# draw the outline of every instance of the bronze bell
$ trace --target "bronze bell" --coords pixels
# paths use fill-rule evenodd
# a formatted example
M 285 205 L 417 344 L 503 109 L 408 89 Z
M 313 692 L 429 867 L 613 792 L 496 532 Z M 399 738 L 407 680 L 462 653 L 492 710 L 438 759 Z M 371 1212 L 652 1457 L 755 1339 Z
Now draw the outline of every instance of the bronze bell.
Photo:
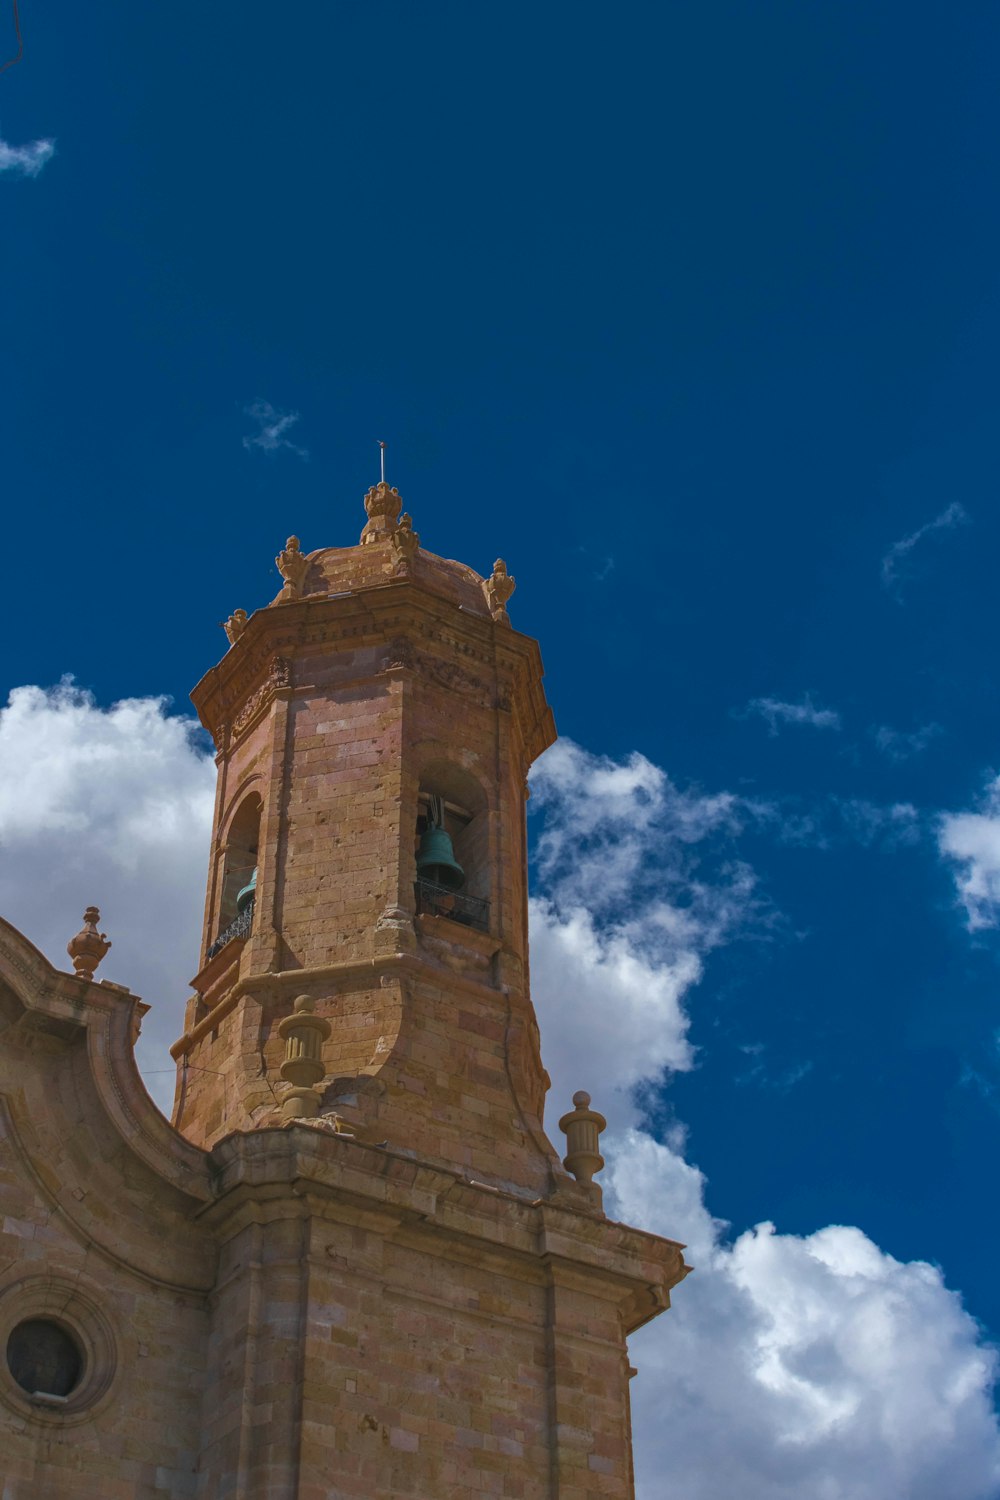
M 416 861 L 418 877 L 433 882 L 451 891 L 458 891 L 465 883 L 465 872 L 455 858 L 451 837 L 443 827 L 432 823 L 427 827 L 422 835 Z
M 241 916 L 248 906 L 255 900 L 258 870 L 254 867 L 249 883 L 239 891 L 236 898 L 236 910 Z

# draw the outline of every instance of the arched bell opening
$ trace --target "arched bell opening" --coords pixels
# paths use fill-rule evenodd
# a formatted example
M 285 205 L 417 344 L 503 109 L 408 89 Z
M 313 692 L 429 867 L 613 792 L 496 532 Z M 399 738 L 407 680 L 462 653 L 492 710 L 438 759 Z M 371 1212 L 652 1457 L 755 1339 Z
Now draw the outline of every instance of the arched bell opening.
M 248 933 L 252 924 L 256 896 L 258 855 L 262 803 L 258 794 L 252 792 L 239 805 L 232 817 L 223 847 L 224 861 L 217 936 L 209 950 L 209 958 L 233 937 Z
M 489 850 L 489 821 L 486 794 L 471 774 L 446 762 L 436 762 L 425 768 L 420 780 L 415 831 L 415 854 L 417 910 L 447 917 L 484 931 L 489 931 L 492 890 Z

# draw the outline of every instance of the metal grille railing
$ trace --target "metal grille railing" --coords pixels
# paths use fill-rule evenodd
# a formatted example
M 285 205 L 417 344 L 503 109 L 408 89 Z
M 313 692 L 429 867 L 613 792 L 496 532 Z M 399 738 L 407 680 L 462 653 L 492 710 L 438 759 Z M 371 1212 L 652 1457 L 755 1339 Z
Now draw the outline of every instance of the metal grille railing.
M 415 883 L 417 911 L 447 917 L 455 921 L 483 931 L 489 931 L 489 900 L 450 890 L 436 883 L 420 878 Z
M 255 900 L 251 899 L 247 904 L 244 909 L 219 935 L 209 948 L 207 954 L 208 959 L 214 957 L 228 942 L 238 937 L 246 937 L 251 929 L 255 905 Z

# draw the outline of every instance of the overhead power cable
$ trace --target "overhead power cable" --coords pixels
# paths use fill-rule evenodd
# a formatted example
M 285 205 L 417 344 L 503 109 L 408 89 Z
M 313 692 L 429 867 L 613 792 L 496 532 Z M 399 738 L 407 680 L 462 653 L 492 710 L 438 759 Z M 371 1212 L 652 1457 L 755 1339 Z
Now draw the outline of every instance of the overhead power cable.
M 18 0 L 12 0 L 14 26 L 17 43 L 17 53 L 0 66 L 0 74 L 17 63 L 21 61 L 23 54 L 23 40 L 20 23 Z

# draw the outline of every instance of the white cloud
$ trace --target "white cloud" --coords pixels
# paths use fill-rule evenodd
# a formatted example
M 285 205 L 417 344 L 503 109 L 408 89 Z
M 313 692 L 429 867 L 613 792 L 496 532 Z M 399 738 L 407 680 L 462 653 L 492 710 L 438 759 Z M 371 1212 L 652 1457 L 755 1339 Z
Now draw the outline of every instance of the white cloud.
M 989 1399 L 994 1357 L 935 1267 L 893 1260 L 856 1228 L 831 1226 L 798 1238 L 761 1225 L 732 1242 L 707 1207 L 705 1178 L 684 1156 L 684 1132 L 676 1127 L 665 1144 L 638 1129 L 631 1091 L 642 1080 L 692 1065 L 685 1009 L 713 947 L 770 920 L 749 869 L 732 855 L 743 809 L 732 795 L 682 791 L 641 755 L 615 764 L 564 742 L 546 755 L 533 778 L 534 802 L 544 820 L 540 855 L 546 891 L 532 903 L 534 985 L 556 1119 L 575 1088 L 587 1085 L 609 1118 L 605 1183 L 609 1211 L 686 1242 L 695 1271 L 676 1291 L 673 1309 L 634 1338 L 632 1352 L 640 1371 L 632 1390 L 639 1500 L 713 1500 L 730 1492 L 754 1500 L 990 1500 L 1000 1479 L 1000 1444 Z M 187 979 L 196 962 L 215 771 L 190 721 L 170 715 L 163 699 L 129 700 L 102 711 L 86 694 L 66 683 L 58 689 L 18 688 L 0 714 L 0 910 L 61 965 L 85 904 L 96 901 L 114 946 L 98 973 L 131 986 L 153 1005 L 142 1039 L 151 1087 L 169 1105 L 171 1075 L 153 1076 L 181 1028 Z
M 181 1034 L 188 979 L 197 969 L 215 778 L 214 760 L 201 748 L 195 722 L 169 715 L 166 699 L 127 699 L 105 710 L 69 681 L 55 689 L 16 688 L 0 713 L 0 914 L 20 928 L 58 968 L 69 968 L 65 944 L 78 931 L 85 906 L 96 904 L 113 945 L 97 974 L 137 991 L 152 1007 L 143 1024 L 138 1057 L 148 1072 L 147 1084 L 167 1114 L 174 1090 L 167 1047 Z
M 971 518 L 960 503 L 952 502 L 936 517 L 912 533 L 892 544 L 881 560 L 881 577 L 883 586 L 898 597 L 903 580 L 907 577 L 913 550 L 925 538 L 941 531 L 951 530 L 959 526 L 970 523 Z
M 884 725 L 872 727 L 871 733 L 877 747 L 891 761 L 900 762 L 923 752 L 932 741 L 944 733 L 941 725 L 931 722 L 911 732 L 900 731 Z
M 750 701 L 739 717 L 758 715 L 766 721 L 770 736 L 776 736 L 781 726 L 802 726 L 839 731 L 842 726 L 840 714 L 834 710 L 817 707 L 808 695 L 801 701 L 796 703 L 783 701 L 770 697 L 755 698 Z
M 638 1131 L 624 1138 L 607 1173 L 614 1211 L 627 1220 L 687 1240 L 695 1271 L 675 1292 L 671 1310 L 632 1339 L 631 1356 L 640 1371 L 632 1387 L 638 1498 L 656 1500 L 675 1494 L 687 1500 L 714 1500 L 731 1493 L 752 1500 L 944 1500 L 993 1500 L 1000 1482 L 1000 1439 L 990 1395 L 997 1360 L 937 1268 L 922 1262 L 901 1263 L 885 1253 L 857 1228 L 831 1225 L 806 1236 L 780 1235 L 771 1224 L 758 1225 L 728 1245 L 704 1205 L 704 1180 L 674 1152 Z
M 42 139 L 20 146 L 13 146 L 0 138 L 0 174 L 7 172 L 16 175 L 31 177 L 36 177 L 55 153 L 55 142 L 50 139 Z
M 248 452 L 257 449 L 269 453 L 285 449 L 305 460 L 309 457 L 308 450 L 292 442 L 286 435 L 291 428 L 300 418 L 298 412 L 281 412 L 266 401 L 258 399 L 245 408 L 245 413 L 258 423 L 258 433 L 243 437 L 243 445 Z
M 685 1008 L 711 949 L 769 914 L 755 894 L 752 873 L 734 862 L 725 842 L 739 827 L 739 799 L 678 792 L 661 770 L 637 755 L 617 765 L 563 743 L 543 758 L 531 785 L 541 792 L 545 818 L 541 865 L 549 890 L 532 907 L 532 977 L 546 1064 L 553 1077 L 549 1130 L 576 1088 L 587 1087 L 607 1118 L 605 1188 L 609 1213 L 685 1242 L 695 1271 L 676 1291 L 672 1310 L 639 1333 L 631 1344 L 639 1375 L 632 1388 L 638 1500 L 714 1500 L 731 1493 L 757 1500 L 943 1500 L 993 1500 L 1000 1480 L 1000 1436 L 991 1400 L 996 1358 L 938 1269 L 921 1262 L 899 1263 L 854 1227 L 828 1225 L 807 1236 L 782 1235 L 767 1223 L 727 1243 L 725 1227 L 707 1208 L 705 1178 L 684 1156 L 684 1131 L 676 1127 L 666 1144 L 639 1129 L 633 1091 L 642 1080 L 692 1065 Z M 663 903 L 682 917 L 663 943 L 655 916 Z M 869 837 L 872 806 L 851 807 L 856 836 Z M 908 823 L 910 810 L 874 809 L 876 823 Z M 596 910 L 581 906 L 583 892 L 597 892 Z M 601 880 L 611 867 L 610 899 Z
M 964 906 L 970 931 L 997 926 L 1000 921 L 1000 776 L 989 783 L 978 810 L 943 814 L 938 823 L 938 843 L 941 854 L 951 863 L 960 903 Z

